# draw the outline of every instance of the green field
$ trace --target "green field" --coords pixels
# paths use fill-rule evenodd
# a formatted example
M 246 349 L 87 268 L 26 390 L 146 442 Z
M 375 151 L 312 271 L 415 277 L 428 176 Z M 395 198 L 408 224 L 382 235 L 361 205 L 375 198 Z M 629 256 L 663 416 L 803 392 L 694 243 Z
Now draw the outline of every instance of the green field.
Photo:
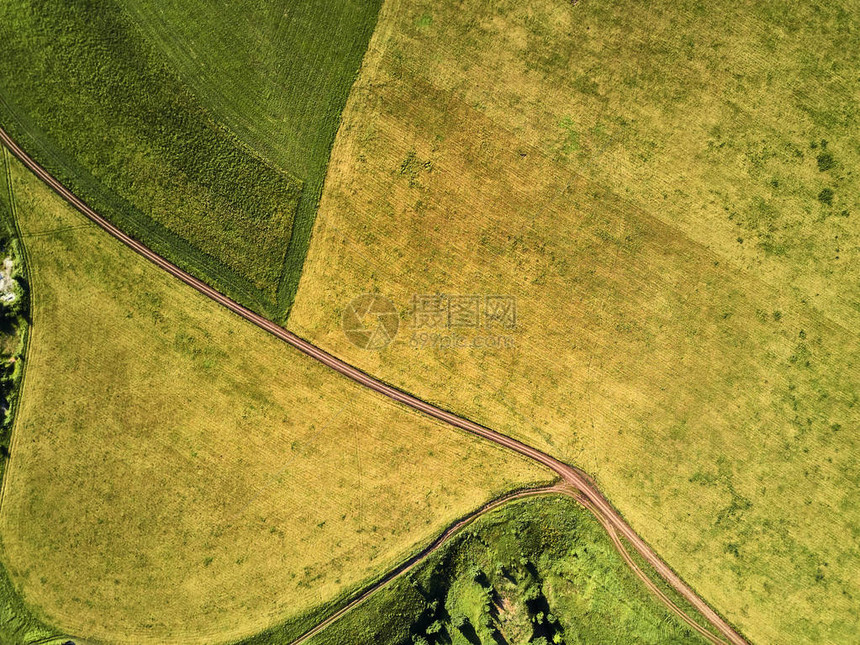
M 514 643 L 582 645 L 705 643 L 702 639 L 652 597 L 616 551 L 600 524 L 586 511 L 567 498 L 549 497 L 510 504 L 475 522 L 420 566 L 309 641 L 310 645 L 401 645 L 408 644 L 492 645 Z M 275 636 L 242 644 L 281 643 Z
M 504 491 L 549 479 L 549 473 L 520 458 L 416 414 L 341 377 L 212 302 L 130 251 L 75 212 L 6 154 L 6 167 L 32 279 L 32 325 L 20 406 L 17 411 L 0 512 L 4 564 L 35 619 L 16 609 L 21 622 L 42 621 L 83 639 L 119 643 L 203 643 L 236 640 L 287 620 L 293 633 L 304 631 L 321 611 L 394 566 L 454 521 Z
M 545 0 L 524 4 L 500 0 L 449 5 L 422 1 L 385 4 L 336 142 L 308 258 L 289 324 L 295 332 L 385 381 L 587 469 L 632 525 L 698 592 L 755 643 L 857 642 L 856 600 L 860 591 L 857 423 L 860 364 L 857 137 L 857 14 L 848 2 L 756 5 L 725 2 L 598 3 Z M 450 326 L 413 314 L 414 295 L 508 295 L 517 301 L 516 325 Z M 394 343 L 379 353 L 360 350 L 346 340 L 339 326 L 344 308 L 357 294 L 376 292 L 391 298 L 402 312 L 402 331 Z M 502 335 L 513 342 L 492 347 L 485 338 Z M 446 348 L 456 334 L 470 343 Z
M 278 168 L 302 179 L 304 187 L 296 214 L 281 287 L 278 313 L 288 310 L 297 287 L 322 189 L 331 148 L 340 120 L 340 116 L 375 25 L 381 0 L 312 0 L 301 2 L 270 0 L 225 4 L 216 0 L 166 0 L 119 0 L 136 24 L 183 79 L 203 105 L 248 146 Z
M 95 209 L 184 268 L 256 310 L 275 316 L 281 314 L 297 284 L 339 116 L 373 27 L 379 3 L 342 2 L 333 10 L 327 3 L 315 2 L 286 6 L 279 2 L 259 2 L 227 9 L 218 3 L 74 2 L 14 0 L 0 9 L 0 123 L 38 160 Z

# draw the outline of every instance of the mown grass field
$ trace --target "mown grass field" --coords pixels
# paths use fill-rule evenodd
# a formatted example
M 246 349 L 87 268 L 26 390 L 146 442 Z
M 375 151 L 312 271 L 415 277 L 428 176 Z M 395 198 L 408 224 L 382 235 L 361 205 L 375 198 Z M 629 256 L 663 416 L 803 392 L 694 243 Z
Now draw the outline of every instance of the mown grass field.
M 210 1 L 165 3 L 122 1 L 69 3 L 17 0 L 0 9 L 0 122 L 30 153 L 98 211 L 175 262 L 258 311 L 278 317 L 297 284 L 339 116 L 374 25 L 379 2 L 306 3 L 284 6 L 283 2 L 265 1 L 228 7 Z
M 411 413 L 335 375 L 158 270 L 89 223 L 9 158 L 13 195 L 32 276 L 32 332 L 0 512 L 4 561 L 16 588 L 37 618 L 88 641 L 136 643 L 206 643 L 232 641 L 288 619 L 297 634 L 308 626 L 302 617 L 389 569 L 453 521 L 502 491 L 547 479 L 549 474 L 528 462 Z
M 404 643 L 466 645 L 494 645 L 501 643 L 629 644 L 691 644 L 705 642 L 654 599 L 623 561 L 600 525 L 586 511 L 567 498 L 550 497 L 512 503 L 480 519 L 410 574 L 385 589 L 310 641 L 311 645 L 400 645 Z
M 857 142 L 851 119 L 856 91 L 857 19 L 844 3 L 753 6 L 722 3 L 608 4 L 544 0 L 534 3 L 387 3 L 344 116 L 290 325 L 296 332 L 380 378 L 585 468 L 645 539 L 708 600 L 755 642 L 805 643 L 852 642 L 860 638 L 855 618 L 860 579 L 857 436 L 860 346 L 857 333 Z M 509 294 L 517 299 L 517 326 L 510 332 L 514 347 L 451 349 L 414 346 L 413 294 Z M 403 311 L 403 330 L 394 344 L 381 352 L 364 352 L 347 343 L 339 327 L 343 307 L 358 294 L 377 291 L 392 299 Z M 458 329 L 465 336 L 485 334 L 487 330 Z

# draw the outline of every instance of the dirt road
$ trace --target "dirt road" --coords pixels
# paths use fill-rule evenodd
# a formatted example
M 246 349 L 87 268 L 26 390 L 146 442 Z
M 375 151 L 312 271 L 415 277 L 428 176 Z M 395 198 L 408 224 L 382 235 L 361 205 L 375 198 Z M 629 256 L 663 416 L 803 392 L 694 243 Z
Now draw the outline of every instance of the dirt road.
M 305 354 L 358 383 L 385 396 L 450 425 L 508 448 L 549 468 L 558 474 L 564 482 L 577 491 L 586 505 L 593 511 L 605 526 L 610 527 L 622 537 L 655 569 L 664 580 L 694 607 L 733 645 L 747 645 L 747 641 L 687 585 L 626 522 L 619 512 L 614 509 L 584 472 L 530 446 L 428 403 L 378 380 L 241 305 L 181 269 L 120 230 L 90 208 L 61 184 L 21 149 L 1 128 L 0 139 L 18 159 L 57 193 L 99 226 L 132 249 L 178 279 L 252 323 L 288 343 Z

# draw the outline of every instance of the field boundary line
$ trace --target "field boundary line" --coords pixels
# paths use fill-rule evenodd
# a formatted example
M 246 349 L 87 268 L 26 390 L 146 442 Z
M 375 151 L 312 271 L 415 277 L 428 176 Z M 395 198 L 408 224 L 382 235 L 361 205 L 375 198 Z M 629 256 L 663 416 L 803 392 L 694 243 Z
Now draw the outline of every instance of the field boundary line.
M 613 528 L 656 570 L 659 575 L 697 610 L 733 645 L 749 645 L 748 641 L 707 603 L 640 537 L 600 491 L 591 477 L 583 471 L 527 444 L 429 403 L 373 377 L 352 365 L 245 307 L 180 268 L 121 230 L 93 210 L 30 157 L 15 142 L 4 130 L 0 129 L 0 139 L 21 162 L 65 200 L 115 238 L 174 277 L 248 321 L 289 344 L 301 352 L 355 382 L 395 401 L 460 430 L 490 441 L 530 459 L 552 470 L 588 501 Z

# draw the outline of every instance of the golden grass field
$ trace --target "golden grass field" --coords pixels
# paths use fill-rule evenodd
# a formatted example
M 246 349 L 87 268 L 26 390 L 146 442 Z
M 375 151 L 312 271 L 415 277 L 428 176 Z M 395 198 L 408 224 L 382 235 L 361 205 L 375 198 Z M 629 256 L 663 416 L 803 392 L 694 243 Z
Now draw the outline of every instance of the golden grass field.
M 503 491 L 551 478 L 531 463 L 412 413 L 332 373 L 155 268 L 72 210 L 6 154 L 32 281 L 32 337 L 0 515 L 5 562 L 26 603 L 51 624 L 88 641 L 138 643 L 222 642 L 248 635 L 281 620 L 297 616 L 382 573 L 456 519 Z
M 338 135 L 309 254 L 289 323 L 293 331 L 396 386 L 586 468 L 631 523 L 681 575 L 755 643 L 855 642 L 860 636 L 855 610 L 860 590 L 858 479 L 858 245 L 857 136 L 850 119 L 856 95 L 857 18 L 841 4 L 776 5 L 667 3 L 640 5 L 550 0 L 440 3 L 391 0 L 385 5 Z M 410 304 L 413 294 L 511 294 L 519 305 L 514 347 L 438 349 L 412 346 Z M 404 327 L 394 344 L 377 353 L 350 346 L 339 329 L 343 307 L 358 294 L 378 291 L 399 304 Z M 485 332 L 466 329 L 457 332 L 470 338 Z

